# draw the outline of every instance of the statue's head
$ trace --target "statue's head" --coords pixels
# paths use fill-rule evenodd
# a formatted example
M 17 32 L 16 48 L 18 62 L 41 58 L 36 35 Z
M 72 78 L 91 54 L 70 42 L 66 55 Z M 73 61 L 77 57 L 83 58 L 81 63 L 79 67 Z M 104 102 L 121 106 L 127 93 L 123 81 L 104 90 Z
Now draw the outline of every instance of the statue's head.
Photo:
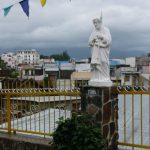
M 93 23 L 96 29 L 96 30 L 100 30 L 102 25 L 102 13 L 100 17 L 101 18 L 97 18 L 93 19 Z

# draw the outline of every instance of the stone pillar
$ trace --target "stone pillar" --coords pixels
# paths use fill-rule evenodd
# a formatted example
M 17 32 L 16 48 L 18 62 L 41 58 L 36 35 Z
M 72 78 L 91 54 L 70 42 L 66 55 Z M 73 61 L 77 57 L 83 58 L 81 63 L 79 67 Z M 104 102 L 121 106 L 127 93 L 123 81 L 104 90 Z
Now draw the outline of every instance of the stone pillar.
M 87 87 L 82 87 L 81 109 L 82 112 L 85 112 L 95 117 L 95 119 L 96 123 L 100 125 L 101 130 L 104 137 L 105 138 L 108 140 L 109 150 L 117 150 L 117 141 L 119 137 L 118 132 L 118 96 L 116 87 L 97 87 L 85 86 Z

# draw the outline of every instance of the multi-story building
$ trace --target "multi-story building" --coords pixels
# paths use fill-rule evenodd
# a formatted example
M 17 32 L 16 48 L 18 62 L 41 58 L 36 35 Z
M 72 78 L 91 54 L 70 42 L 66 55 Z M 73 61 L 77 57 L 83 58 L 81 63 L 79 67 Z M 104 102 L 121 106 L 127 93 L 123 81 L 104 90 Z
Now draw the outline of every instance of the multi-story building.
M 33 49 L 34 50 L 19 51 L 15 53 L 10 52 L 2 54 L 1 57 L 2 60 L 6 63 L 7 63 L 7 67 L 8 66 L 11 68 L 15 68 L 20 64 L 33 64 L 33 65 L 38 63 L 40 59 L 40 55 L 37 51 Z
M 13 68 L 17 67 L 16 66 L 16 59 L 17 61 L 15 54 L 11 52 L 7 52 L 9 53 L 5 53 L 1 55 L 1 59 L 6 63 L 8 67 Z
M 40 58 L 40 54 L 34 49 L 31 50 L 21 51 L 16 52 L 17 62 L 17 64 L 37 64 L 39 62 Z
M 146 56 L 144 57 L 137 57 L 136 60 L 136 65 L 138 69 L 138 71 L 140 71 L 142 73 L 149 73 L 150 72 L 149 68 L 150 64 L 150 57 Z

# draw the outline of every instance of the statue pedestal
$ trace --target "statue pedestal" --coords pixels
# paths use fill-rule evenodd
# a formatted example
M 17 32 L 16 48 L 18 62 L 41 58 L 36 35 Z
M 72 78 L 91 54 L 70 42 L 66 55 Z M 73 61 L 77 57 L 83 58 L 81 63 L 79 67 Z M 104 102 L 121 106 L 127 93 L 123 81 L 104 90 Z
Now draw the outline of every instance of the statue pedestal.
M 101 81 L 94 80 L 90 80 L 88 83 L 89 86 L 96 87 L 111 87 L 113 85 L 111 80 Z
M 102 134 L 108 141 L 109 148 L 107 149 L 110 150 L 117 150 L 117 146 L 118 134 L 118 96 L 116 87 L 102 87 L 84 86 L 86 87 L 82 87 L 81 98 L 81 111 L 84 112 L 85 112 L 93 116 L 95 119 L 96 124 L 99 124 L 100 128 L 101 128 Z

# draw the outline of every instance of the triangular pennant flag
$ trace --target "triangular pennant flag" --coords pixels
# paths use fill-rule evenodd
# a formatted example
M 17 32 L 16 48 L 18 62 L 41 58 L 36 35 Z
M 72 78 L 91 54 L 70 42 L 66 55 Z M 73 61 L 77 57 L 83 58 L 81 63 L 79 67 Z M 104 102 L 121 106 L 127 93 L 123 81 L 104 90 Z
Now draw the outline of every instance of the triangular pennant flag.
M 29 4 L 28 0 L 23 0 L 25 1 L 21 1 L 20 4 L 23 10 L 28 17 L 29 17 Z
M 24 0 L 0 0 L 0 9 L 4 9 L 14 5 Z
M 46 3 L 46 0 L 41 0 L 41 4 L 43 8 L 44 7 Z
M 4 16 L 7 16 L 12 6 L 9 7 L 5 8 L 4 9 Z

